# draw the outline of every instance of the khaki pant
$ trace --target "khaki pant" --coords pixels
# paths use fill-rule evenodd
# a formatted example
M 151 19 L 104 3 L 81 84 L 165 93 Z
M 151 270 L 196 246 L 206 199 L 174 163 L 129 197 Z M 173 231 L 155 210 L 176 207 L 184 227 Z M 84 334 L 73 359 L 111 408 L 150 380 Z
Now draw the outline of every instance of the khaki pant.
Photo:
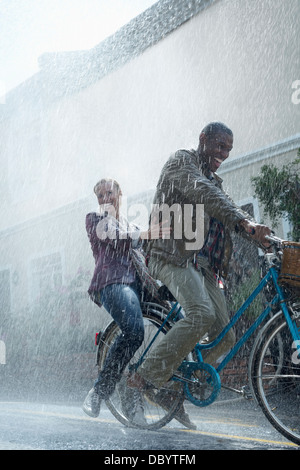
M 139 368 L 140 375 L 155 386 L 159 388 L 172 376 L 179 366 L 203 336 L 208 333 L 210 342 L 218 335 L 229 321 L 224 294 L 217 284 L 210 267 L 206 259 L 201 260 L 202 271 L 197 271 L 191 262 L 187 268 L 183 268 L 161 261 L 154 261 L 150 258 L 149 271 L 153 277 L 160 280 L 168 288 L 184 309 L 185 317 L 177 322 L 157 346 L 154 345 L 145 361 Z M 211 350 L 204 351 L 203 356 L 206 362 L 211 364 L 232 347 L 235 342 L 235 335 L 231 329 L 220 344 Z

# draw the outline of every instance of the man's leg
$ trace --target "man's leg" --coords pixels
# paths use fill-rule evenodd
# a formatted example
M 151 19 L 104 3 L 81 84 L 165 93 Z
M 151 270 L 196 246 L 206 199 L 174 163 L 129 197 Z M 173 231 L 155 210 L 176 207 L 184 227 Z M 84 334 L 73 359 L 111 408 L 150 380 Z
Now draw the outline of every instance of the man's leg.
M 229 322 L 229 314 L 228 316 L 226 301 L 224 293 L 219 287 L 207 260 L 204 259 L 199 262 L 202 266 L 204 278 L 205 286 L 214 306 L 214 310 L 216 315 L 216 320 L 208 332 L 208 337 L 209 341 L 213 341 L 221 332 Z M 203 351 L 203 359 L 210 364 L 214 364 L 217 359 L 232 348 L 235 343 L 235 332 L 231 329 L 217 346 L 210 350 Z
M 153 348 L 148 357 L 138 370 L 138 373 L 147 381 L 159 388 L 170 378 L 177 369 L 183 360 L 192 350 L 201 337 L 210 330 L 216 319 L 214 307 L 206 288 L 204 278 L 201 272 L 198 272 L 192 264 L 185 268 L 161 262 L 155 262 L 154 266 L 150 264 L 149 268 L 152 275 L 164 283 L 179 302 L 184 310 L 186 316 L 175 324 L 172 328 L 157 346 Z

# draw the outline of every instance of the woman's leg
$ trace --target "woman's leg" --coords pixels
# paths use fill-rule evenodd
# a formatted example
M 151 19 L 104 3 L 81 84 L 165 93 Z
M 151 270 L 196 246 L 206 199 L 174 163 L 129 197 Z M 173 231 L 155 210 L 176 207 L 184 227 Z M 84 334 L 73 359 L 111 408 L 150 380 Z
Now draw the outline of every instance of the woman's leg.
M 134 286 L 118 284 L 113 284 L 104 288 L 101 293 L 101 301 L 103 305 L 121 329 L 121 333 L 118 337 L 107 355 L 105 363 L 95 383 L 95 388 L 101 399 L 107 399 L 113 392 L 126 366 L 142 343 L 144 336 L 144 330 L 142 313 L 140 304 L 140 300 Z

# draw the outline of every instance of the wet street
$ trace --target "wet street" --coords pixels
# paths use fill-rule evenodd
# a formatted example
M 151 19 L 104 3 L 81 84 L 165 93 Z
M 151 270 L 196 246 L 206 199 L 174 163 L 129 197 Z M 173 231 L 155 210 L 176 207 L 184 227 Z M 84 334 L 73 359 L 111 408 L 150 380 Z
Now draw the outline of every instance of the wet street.
M 193 420 L 197 425 L 197 430 L 191 431 L 181 427 L 174 419 L 169 425 L 158 431 L 144 431 L 123 427 L 103 405 L 99 418 L 93 419 L 85 415 L 81 409 L 80 404 L 71 406 L 60 404 L 8 401 L 0 401 L 0 450 L 101 450 L 102 459 L 108 459 L 107 463 L 114 463 L 109 461 L 121 455 L 138 455 L 134 451 L 145 451 L 142 455 L 144 459 L 155 458 L 150 451 L 156 451 L 156 455 L 180 455 L 181 463 L 197 463 L 188 459 L 197 459 L 198 451 L 205 450 L 296 450 L 297 446 L 288 441 L 277 432 L 268 422 L 252 400 L 234 399 L 214 404 L 202 409 L 187 403 L 186 408 Z

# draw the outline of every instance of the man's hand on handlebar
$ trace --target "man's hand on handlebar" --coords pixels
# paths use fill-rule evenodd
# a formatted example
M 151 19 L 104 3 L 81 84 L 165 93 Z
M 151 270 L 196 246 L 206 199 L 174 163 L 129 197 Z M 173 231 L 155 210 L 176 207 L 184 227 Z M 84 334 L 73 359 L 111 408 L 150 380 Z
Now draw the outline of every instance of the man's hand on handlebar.
M 272 232 L 270 228 L 264 225 L 253 222 L 246 219 L 245 219 L 240 222 L 240 224 L 244 229 L 253 239 L 254 240 L 258 242 L 262 245 L 267 249 L 271 248 L 270 247 L 270 243 L 267 239 L 266 237 L 271 235 Z

